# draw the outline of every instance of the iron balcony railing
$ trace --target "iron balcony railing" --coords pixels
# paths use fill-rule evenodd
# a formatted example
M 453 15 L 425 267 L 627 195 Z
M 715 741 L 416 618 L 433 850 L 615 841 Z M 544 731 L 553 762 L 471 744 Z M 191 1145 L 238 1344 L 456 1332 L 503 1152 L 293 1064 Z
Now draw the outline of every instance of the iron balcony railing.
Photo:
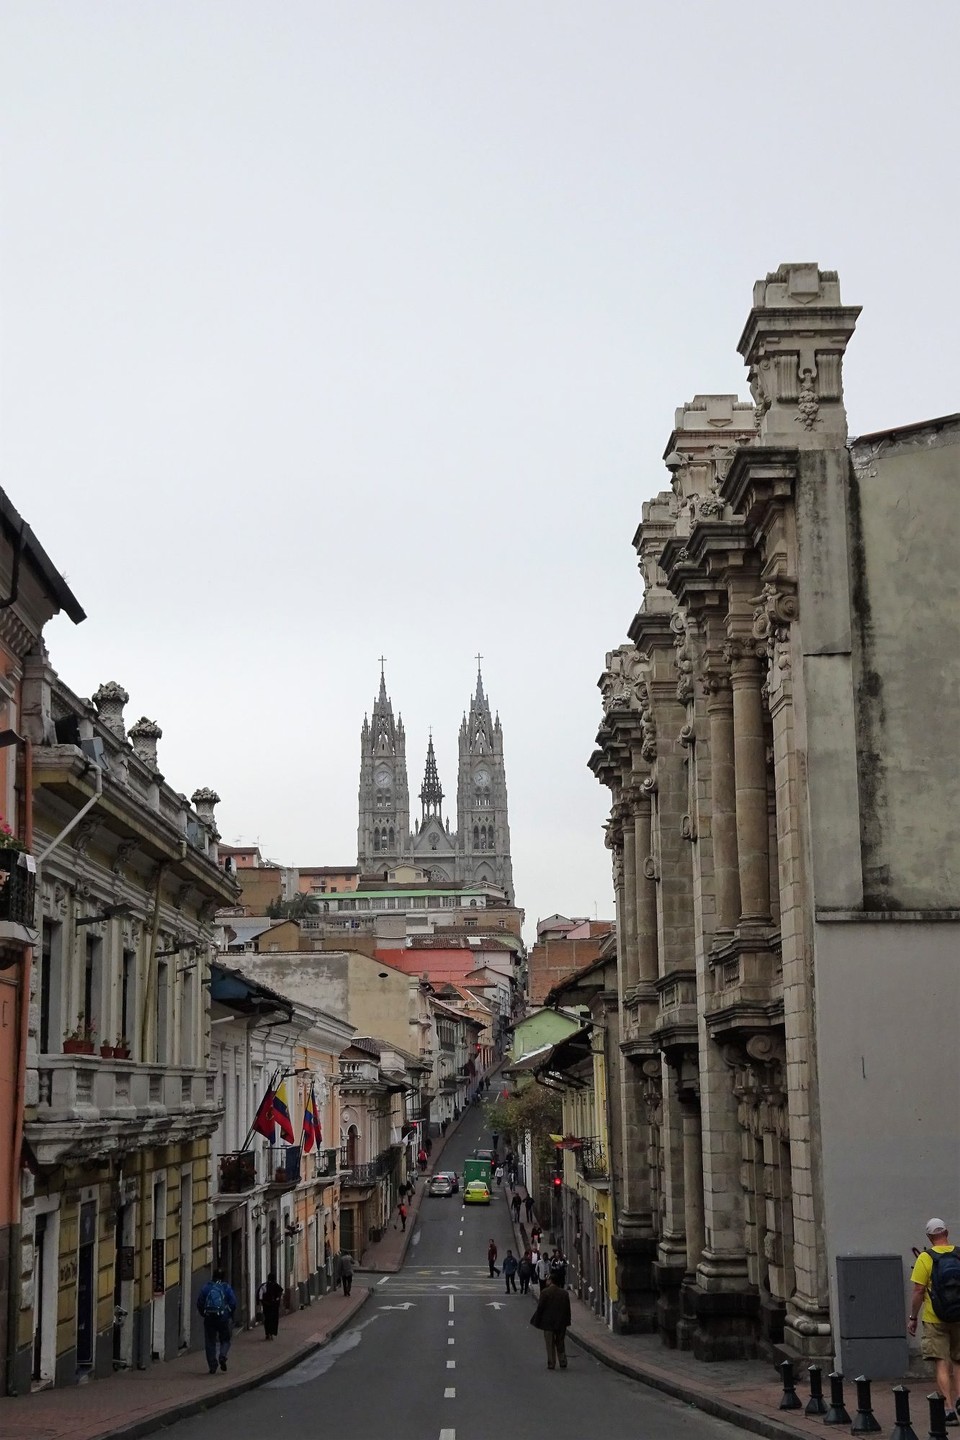
M 607 1177 L 609 1172 L 607 1161 L 603 1148 L 598 1138 L 594 1137 L 585 1137 L 575 1152 L 577 1170 L 587 1179 L 598 1179 Z
M 250 1150 L 222 1154 L 219 1158 L 219 1191 L 223 1194 L 234 1194 L 243 1193 L 254 1188 L 257 1183 L 256 1151 Z
M 372 1185 L 380 1178 L 390 1172 L 394 1165 L 395 1157 L 400 1152 L 400 1147 L 393 1147 L 383 1151 L 372 1161 L 348 1165 L 343 1157 L 345 1152 L 341 1151 L 341 1165 L 348 1173 L 344 1180 L 347 1185 L 359 1186 Z
M 35 925 L 36 877 L 21 861 L 22 857 L 21 851 L 3 848 L 0 852 L 0 920 L 7 921 L 29 927 Z
M 301 1174 L 301 1147 L 296 1145 L 289 1146 L 271 1147 L 266 1148 L 266 1170 L 268 1186 L 276 1188 L 291 1188 L 300 1182 Z

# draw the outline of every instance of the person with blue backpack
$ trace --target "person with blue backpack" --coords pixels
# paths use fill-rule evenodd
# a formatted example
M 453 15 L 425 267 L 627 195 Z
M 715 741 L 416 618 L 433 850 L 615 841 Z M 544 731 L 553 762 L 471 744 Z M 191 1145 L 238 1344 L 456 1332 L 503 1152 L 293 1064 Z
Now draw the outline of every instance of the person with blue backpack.
M 911 1275 L 913 1286 L 907 1322 L 908 1334 L 916 1335 L 918 1317 L 922 1320 L 921 1356 L 935 1362 L 937 1386 L 946 1403 L 946 1425 L 957 1426 L 960 1406 L 960 1253 L 949 1241 L 948 1231 L 943 1219 L 933 1218 L 926 1225 L 927 1247 L 918 1254 Z
M 203 1320 L 206 1357 L 210 1375 L 227 1370 L 227 1358 L 230 1348 L 233 1320 L 237 1307 L 236 1294 L 227 1282 L 222 1268 L 213 1271 L 213 1277 L 200 1290 L 197 1301 L 197 1309 Z

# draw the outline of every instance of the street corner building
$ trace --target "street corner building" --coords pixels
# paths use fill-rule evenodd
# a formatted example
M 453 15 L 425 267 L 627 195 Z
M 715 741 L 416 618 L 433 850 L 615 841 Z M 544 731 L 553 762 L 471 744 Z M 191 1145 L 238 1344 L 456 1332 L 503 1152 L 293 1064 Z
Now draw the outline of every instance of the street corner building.
M 608 831 L 617 905 L 617 1048 L 623 1068 L 610 1102 L 616 1280 L 610 1322 L 626 1331 L 650 1330 L 706 1360 L 778 1352 L 874 1375 L 904 1374 L 907 1263 L 929 1213 L 960 1216 L 958 991 L 960 791 L 957 736 L 960 731 L 960 415 L 924 421 L 848 440 L 842 372 L 860 309 L 842 303 L 838 276 L 813 264 L 786 264 L 758 282 L 739 346 L 753 398 L 700 393 L 677 411 L 664 456 L 670 485 L 645 504 L 634 540 L 645 588 L 626 643 L 608 653 L 601 683 L 603 717 L 590 767 L 612 796 Z
M 209 963 L 214 953 L 214 916 L 219 907 L 236 902 L 236 882 L 218 866 L 215 792 L 198 788 L 190 801 L 167 785 L 158 766 L 159 725 L 145 718 L 125 729 L 126 692 L 114 682 L 101 685 L 90 702 L 72 693 L 51 666 L 42 646 L 35 646 L 22 663 L 22 727 L 31 747 L 32 838 L 37 880 L 35 945 L 25 1057 L 25 1110 L 17 1182 L 20 1192 L 19 1255 L 13 1255 L 9 1389 L 15 1393 L 168 1359 L 204 1343 L 195 1298 L 211 1271 L 210 1142 L 222 1116 L 213 1073 L 209 1068 Z

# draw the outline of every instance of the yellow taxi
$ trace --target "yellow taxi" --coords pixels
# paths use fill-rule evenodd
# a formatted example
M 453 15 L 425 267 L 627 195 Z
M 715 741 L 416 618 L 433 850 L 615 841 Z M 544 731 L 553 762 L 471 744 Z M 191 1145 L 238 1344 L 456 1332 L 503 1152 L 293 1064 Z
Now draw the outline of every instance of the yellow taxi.
M 463 1204 L 491 1204 L 490 1190 L 484 1181 L 476 1180 L 468 1183 L 465 1187 L 463 1197 Z

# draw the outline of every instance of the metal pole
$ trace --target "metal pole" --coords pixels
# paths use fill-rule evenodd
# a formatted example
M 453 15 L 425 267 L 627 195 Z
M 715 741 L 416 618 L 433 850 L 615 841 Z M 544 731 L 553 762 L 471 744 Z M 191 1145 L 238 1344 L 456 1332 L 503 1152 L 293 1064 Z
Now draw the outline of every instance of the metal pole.
M 808 1370 L 810 1393 L 810 1397 L 805 1408 L 805 1415 L 826 1415 L 828 1407 L 823 1397 L 822 1382 L 822 1372 L 820 1366 L 810 1366 Z
M 844 1376 L 839 1372 L 833 1372 L 829 1375 L 831 1395 L 830 1406 L 824 1418 L 823 1423 L 828 1425 L 843 1424 L 848 1425 L 852 1422 L 844 1404 L 843 1383 Z
M 855 1382 L 857 1393 L 857 1402 L 858 1408 L 851 1427 L 851 1433 L 856 1434 L 872 1433 L 880 1430 L 881 1426 L 873 1414 L 871 1396 L 871 1382 L 864 1376 L 858 1376 Z

